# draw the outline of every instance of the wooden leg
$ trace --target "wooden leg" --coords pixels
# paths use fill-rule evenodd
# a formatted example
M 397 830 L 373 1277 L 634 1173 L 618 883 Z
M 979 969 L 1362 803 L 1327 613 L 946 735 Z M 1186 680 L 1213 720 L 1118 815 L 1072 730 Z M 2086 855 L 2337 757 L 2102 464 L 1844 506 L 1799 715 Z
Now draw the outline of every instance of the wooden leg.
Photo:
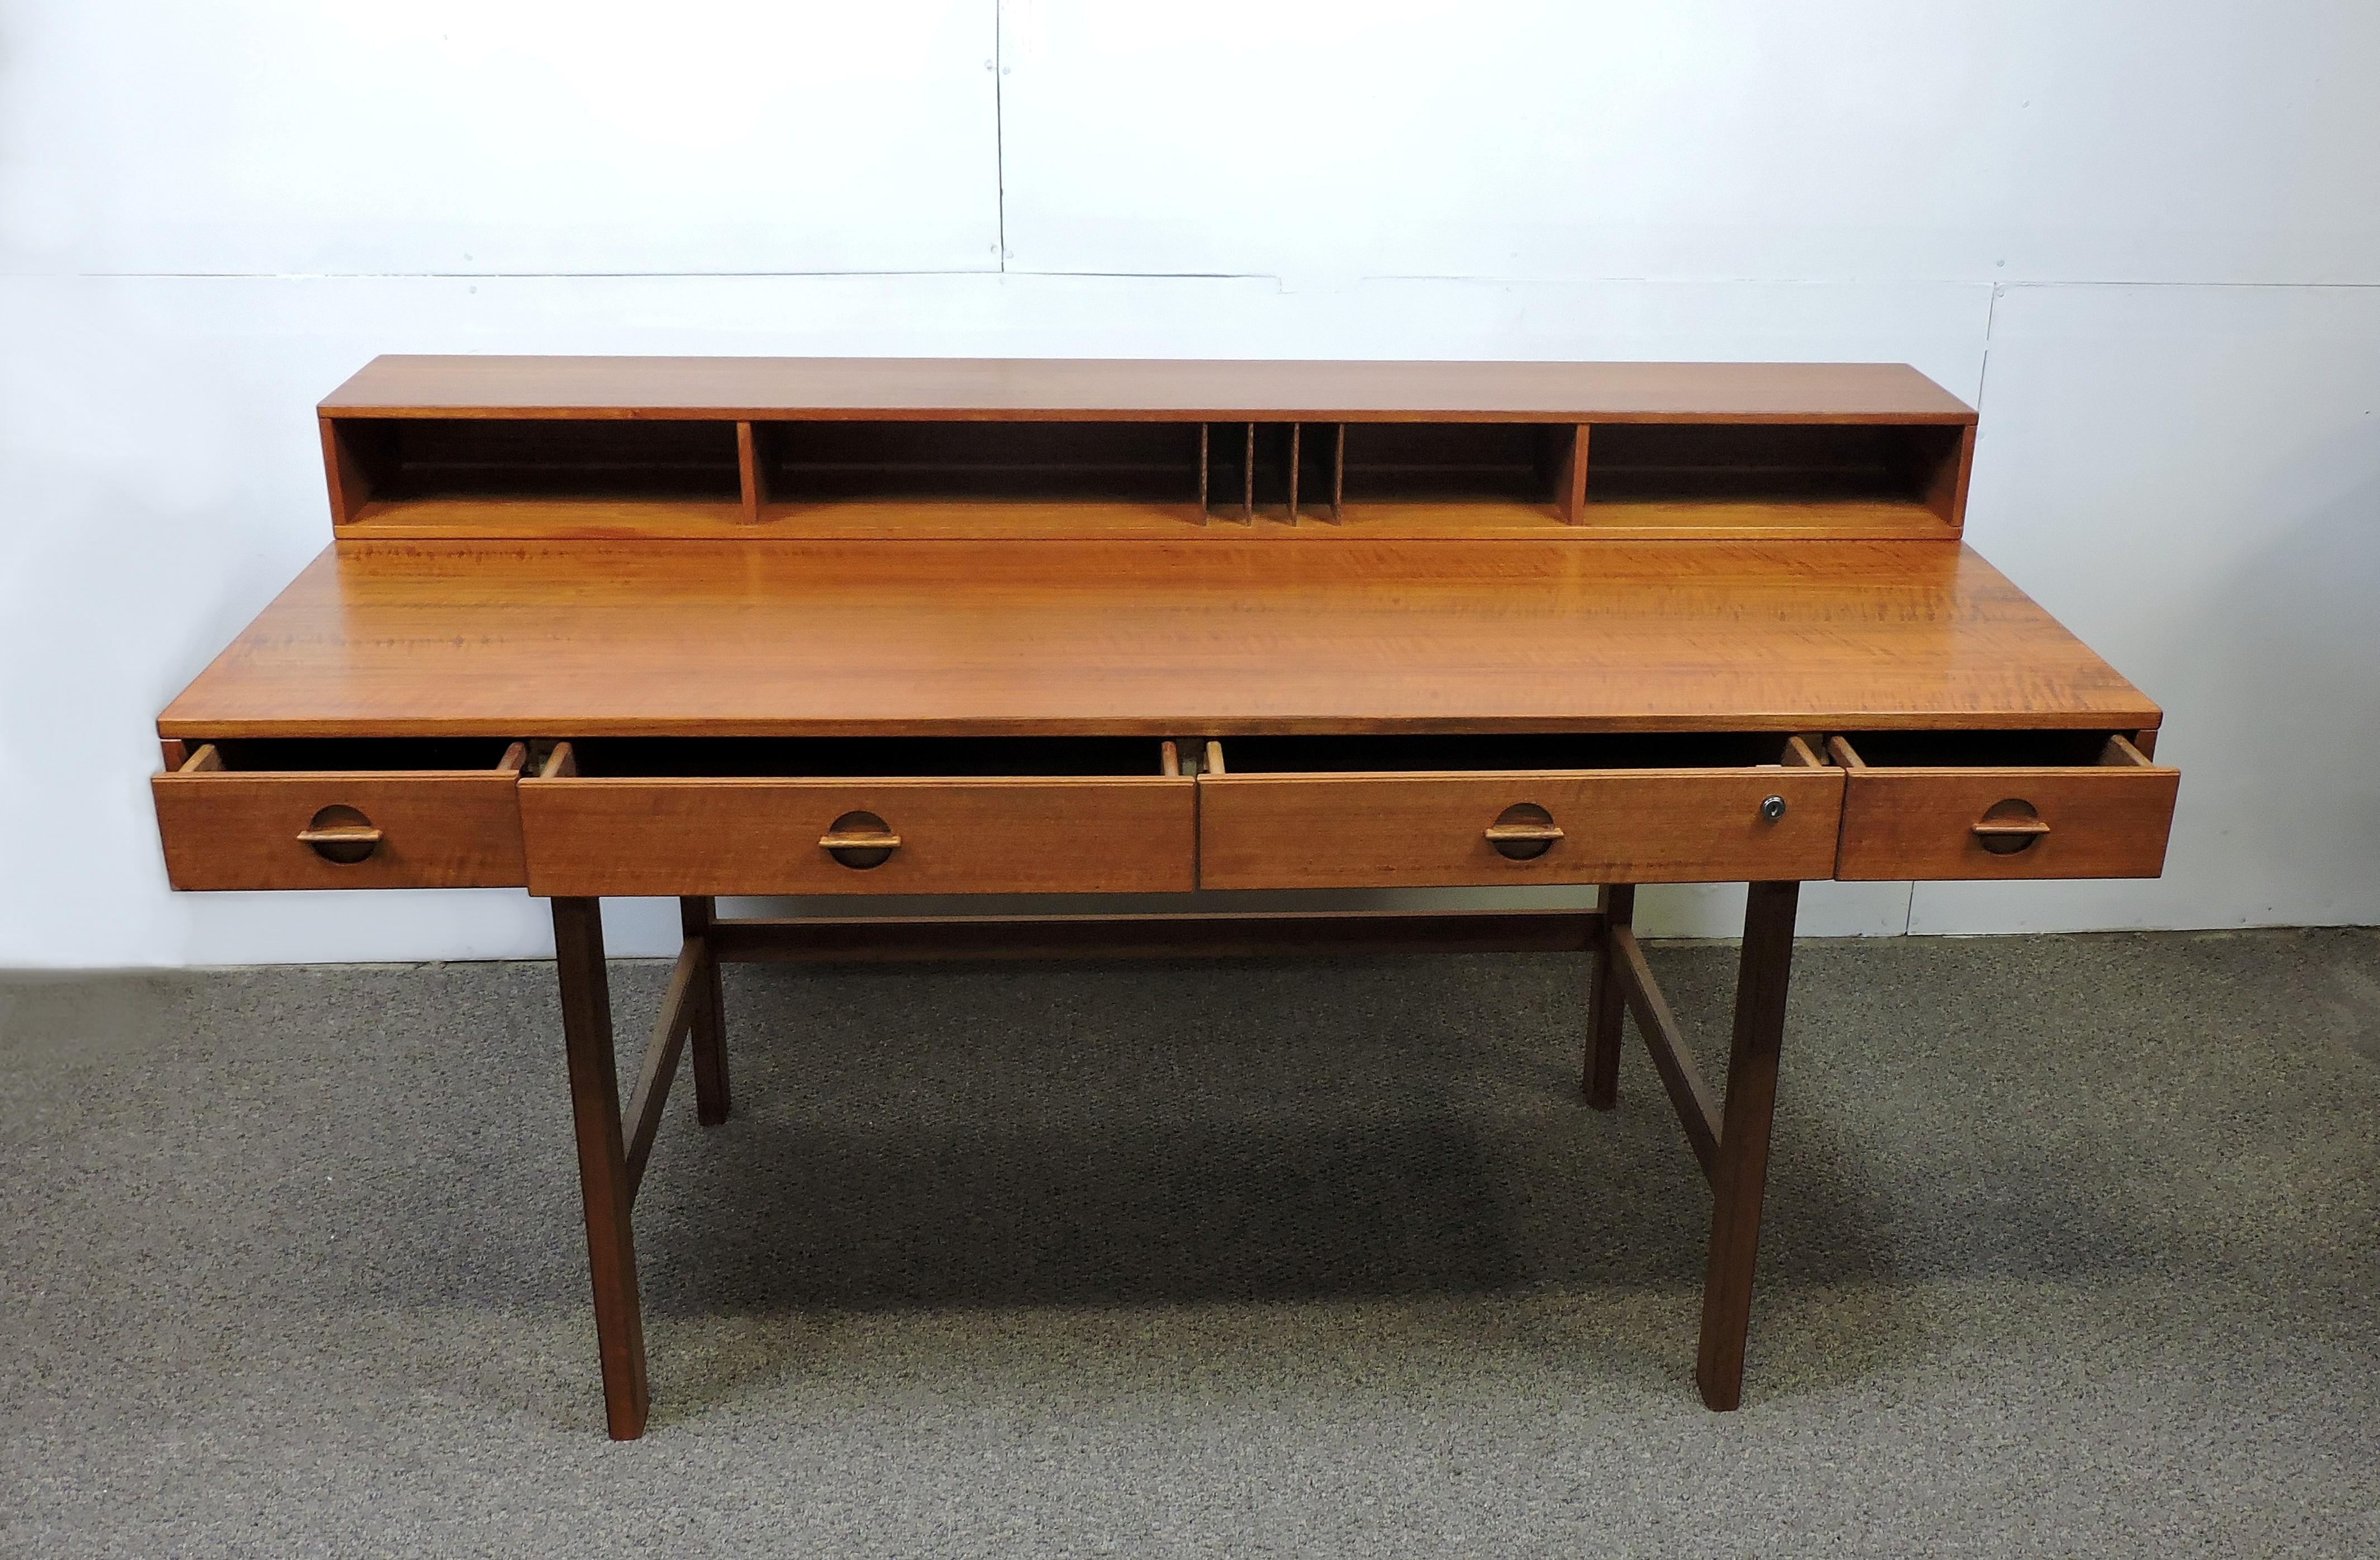
M 1706 1406 L 1724 1412 L 1739 1406 L 1781 1039 L 1786 1013 L 1799 883 L 1754 883 L 1750 890 L 1739 972 L 1730 1066 L 1718 1142 L 1711 1176 L 1715 1201 L 1696 1374 Z
M 730 1111 L 730 1086 L 723 1028 L 723 993 L 720 965 L 710 935 L 716 904 L 710 897 L 682 897 L 680 902 L 683 936 L 704 944 L 704 960 L 690 1040 L 698 1120 L 704 1126 L 716 1126 L 726 1121 Z
M 1588 1027 L 1583 1071 L 1583 1090 L 1590 1106 L 1608 1111 L 1616 1106 L 1618 1071 L 1624 1038 L 1625 993 L 1614 971 L 1613 927 L 1632 927 L 1634 885 L 1604 885 L 1599 892 L 1600 920 L 1591 956 Z
M 630 1212 L 635 1190 L 625 1162 L 600 905 L 594 898 L 558 898 L 552 900 L 561 1001 L 609 1433 L 615 1441 L 639 1438 L 646 1425 L 650 1400 Z

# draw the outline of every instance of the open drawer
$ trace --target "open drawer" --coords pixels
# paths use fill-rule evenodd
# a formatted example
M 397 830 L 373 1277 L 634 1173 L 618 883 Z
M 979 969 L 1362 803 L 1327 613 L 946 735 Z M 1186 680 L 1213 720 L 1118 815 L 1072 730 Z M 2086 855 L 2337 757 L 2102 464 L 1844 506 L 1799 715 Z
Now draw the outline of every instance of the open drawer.
M 1828 747 L 1848 775 L 1838 876 L 1847 880 L 2155 877 L 2162 869 L 2178 788 L 2178 771 L 2154 765 L 2125 735 L 2084 731 L 1873 732 L 1832 737 Z
M 591 740 L 560 745 L 538 775 L 521 782 L 521 810 L 530 892 L 541 896 L 914 894 L 1181 891 L 1193 887 L 1196 852 L 1195 785 L 1172 760 L 1172 745 L 1143 738 L 686 738 Z
M 516 790 L 527 751 L 523 744 L 477 739 L 276 739 L 224 741 L 199 746 L 176 771 L 152 777 L 154 803 L 171 885 L 182 890 L 520 886 L 526 881 Z
M 1199 791 L 1202 888 L 1383 887 L 1820 879 L 1832 873 L 1844 778 L 1798 738 L 1755 734 L 1234 737 L 1208 745 Z

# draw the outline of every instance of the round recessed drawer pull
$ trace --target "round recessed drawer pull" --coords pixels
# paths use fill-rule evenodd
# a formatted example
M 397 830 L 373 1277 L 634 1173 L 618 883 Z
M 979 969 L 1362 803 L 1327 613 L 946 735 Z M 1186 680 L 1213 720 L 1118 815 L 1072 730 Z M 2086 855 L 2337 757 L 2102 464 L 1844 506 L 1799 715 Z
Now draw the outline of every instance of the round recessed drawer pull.
M 2008 798 L 1995 803 L 1971 829 L 1984 849 L 1995 855 L 2015 855 L 2032 847 L 2051 832 L 2048 824 L 2040 819 L 2033 805 L 2020 798 Z
M 903 844 L 900 836 L 891 831 L 883 820 L 870 812 L 854 811 L 837 817 L 819 843 L 840 864 L 851 870 L 868 870 L 880 865 Z
M 328 862 L 344 865 L 359 863 L 373 855 L 383 838 L 383 833 L 358 810 L 341 804 L 322 808 L 295 837 Z
M 1770 795 L 1764 799 L 1759 807 L 1759 815 L 1764 822 L 1774 823 L 1781 820 L 1789 810 L 1786 798 L 1779 795 Z
M 1485 840 L 1500 855 L 1510 859 L 1527 860 L 1543 856 L 1565 835 L 1543 808 L 1531 804 L 1518 804 L 1505 810 L 1484 832 Z

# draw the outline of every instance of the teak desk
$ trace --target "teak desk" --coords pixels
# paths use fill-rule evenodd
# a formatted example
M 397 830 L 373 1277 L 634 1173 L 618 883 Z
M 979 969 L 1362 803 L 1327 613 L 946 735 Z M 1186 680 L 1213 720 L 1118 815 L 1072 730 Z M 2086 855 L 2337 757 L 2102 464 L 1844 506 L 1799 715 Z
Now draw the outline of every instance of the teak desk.
M 2153 876 L 2161 871 L 2178 776 L 2151 762 L 2160 711 L 1960 541 L 1975 414 L 1902 366 L 381 358 L 320 406 L 335 542 L 164 712 L 155 802 L 171 882 L 183 890 L 514 886 L 551 899 L 608 1423 L 615 1438 L 640 1434 L 649 1403 L 630 1212 L 682 1051 L 690 1046 L 699 1120 L 728 1116 L 722 961 L 1522 948 L 1586 955 L 1585 1100 L 1612 1106 L 1624 1013 L 1632 1011 L 1715 1198 L 1696 1379 L 1710 1408 L 1738 1404 L 1800 882 Z M 1599 884 L 1597 911 L 719 920 L 715 896 L 1430 887 Z M 1751 884 L 1725 1092 L 1700 1078 L 1631 931 L 1635 884 L 1708 881 Z M 685 943 L 640 1075 L 621 1108 L 599 912 L 602 896 L 678 896 Z

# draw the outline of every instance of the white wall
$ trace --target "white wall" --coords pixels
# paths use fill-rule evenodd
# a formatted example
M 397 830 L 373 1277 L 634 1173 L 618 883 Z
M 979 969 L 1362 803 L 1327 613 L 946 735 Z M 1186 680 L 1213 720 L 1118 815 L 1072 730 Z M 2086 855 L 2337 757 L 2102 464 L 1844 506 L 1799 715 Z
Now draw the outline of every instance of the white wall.
M 519 895 L 170 896 L 146 803 L 154 712 L 327 538 L 310 403 L 375 351 L 531 351 L 1901 360 L 1983 408 L 1970 539 L 2168 709 L 2161 753 L 2186 770 L 2168 874 L 2161 883 L 1814 888 L 1808 930 L 1877 932 L 2380 920 L 2380 678 L 2372 668 L 2380 564 L 2380 6 L 2338 3 L 1641 5 L 1095 4 L 413 4 L 401 7 L 13 0 L 0 13 L 0 966 L 528 955 L 549 945 L 538 908 Z M 1676 932 L 1725 929 L 1729 892 L 1675 890 L 1647 914 Z M 615 914 L 614 946 L 653 950 L 674 934 L 660 906 Z

